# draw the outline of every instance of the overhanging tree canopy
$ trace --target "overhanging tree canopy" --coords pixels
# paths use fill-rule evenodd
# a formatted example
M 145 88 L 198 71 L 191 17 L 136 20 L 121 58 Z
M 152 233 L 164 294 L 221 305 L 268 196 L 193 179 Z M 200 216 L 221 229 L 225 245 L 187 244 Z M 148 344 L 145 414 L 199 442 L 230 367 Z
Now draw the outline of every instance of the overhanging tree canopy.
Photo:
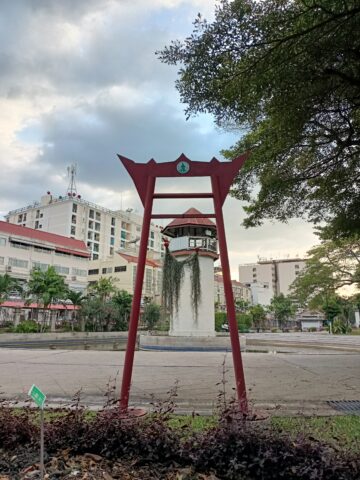
M 230 159 L 247 149 L 253 153 L 235 180 L 232 195 L 248 202 L 245 226 L 257 226 L 267 217 L 284 221 L 293 216 L 303 216 L 315 222 L 326 219 L 331 227 L 331 234 L 347 234 L 360 230 L 360 7 L 358 0 L 233 0 L 223 0 L 217 9 L 214 22 L 208 23 L 199 16 L 195 22 L 193 34 L 183 42 L 176 41 L 159 53 L 160 59 L 168 64 L 181 64 L 177 86 L 183 102 L 187 103 L 187 113 L 211 112 L 220 126 L 242 128 L 247 132 L 233 148 L 224 154 Z M 257 181 L 261 186 L 256 196 L 251 193 Z

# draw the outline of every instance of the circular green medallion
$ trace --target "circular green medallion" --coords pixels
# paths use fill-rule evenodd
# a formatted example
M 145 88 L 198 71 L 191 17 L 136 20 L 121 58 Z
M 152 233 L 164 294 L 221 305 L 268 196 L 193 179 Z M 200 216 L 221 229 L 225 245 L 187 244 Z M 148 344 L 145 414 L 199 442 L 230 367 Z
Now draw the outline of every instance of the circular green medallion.
M 182 161 L 178 163 L 176 168 L 177 168 L 178 173 L 183 174 L 189 173 L 190 167 L 189 163 L 185 161 Z

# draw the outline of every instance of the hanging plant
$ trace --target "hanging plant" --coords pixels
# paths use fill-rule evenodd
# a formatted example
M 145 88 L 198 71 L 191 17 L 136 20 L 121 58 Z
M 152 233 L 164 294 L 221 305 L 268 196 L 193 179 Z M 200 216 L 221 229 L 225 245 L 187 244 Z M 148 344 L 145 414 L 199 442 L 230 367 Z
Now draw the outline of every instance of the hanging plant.
M 184 270 L 187 266 L 190 270 L 191 294 L 191 304 L 195 320 L 197 320 L 199 304 L 201 300 L 200 269 L 198 250 L 194 252 L 194 253 L 184 260 L 178 261 L 170 252 L 167 245 L 166 250 L 163 267 L 162 290 L 162 304 L 170 313 L 173 317 L 174 312 L 178 312 L 180 293 L 182 283 L 184 275 Z

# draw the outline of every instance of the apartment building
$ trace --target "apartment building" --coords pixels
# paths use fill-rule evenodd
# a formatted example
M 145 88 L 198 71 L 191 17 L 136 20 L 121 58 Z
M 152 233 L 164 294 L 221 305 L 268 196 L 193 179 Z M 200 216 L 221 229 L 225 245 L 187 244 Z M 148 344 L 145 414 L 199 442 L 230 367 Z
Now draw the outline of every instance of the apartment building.
M 39 201 L 24 207 L 9 212 L 5 218 L 9 223 L 69 237 L 85 242 L 92 260 L 105 259 L 117 252 L 126 250 L 136 254 L 140 238 L 142 223 L 142 217 L 130 209 L 126 210 L 111 210 L 85 200 L 74 193 L 70 193 L 64 196 L 54 196 L 48 191 Z M 148 246 L 153 255 L 159 258 L 163 255 L 164 249 L 162 240 L 161 227 L 151 223 Z
M 21 225 L 16 225 L 6 222 L 0 221 L 0 274 L 7 273 L 22 282 L 29 280 L 31 269 L 36 268 L 46 271 L 49 266 L 53 266 L 58 273 L 62 275 L 71 289 L 79 291 L 85 290 L 87 283 L 88 265 L 90 256 L 86 246 L 83 241 L 59 235 L 25 227 Z
M 256 263 L 246 264 L 239 265 L 239 281 L 249 286 L 256 284 L 261 284 L 264 289 L 269 289 L 272 296 L 282 293 L 287 296 L 290 292 L 290 287 L 297 276 L 305 267 L 305 260 L 298 258 L 289 259 L 267 260 L 260 260 Z
M 132 294 L 134 293 L 134 288 L 138 261 L 138 257 L 127 253 L 118 253 L 113 256 L 105 260 L 93 260 L 89 262 L 88 278 L 89 284 L 94 283 L 102 277 L 107 278 L 112 278 L 117 289 L 126 291 Z M 146 261 L 144 278 L 142 296 L 151 298 L 155 303 L 160 303 L 161 297 L 162 271 L 162 264 L 158 261 L 148 258 Z
M 226 302 L 224 288 L 223 278 L 221 274 L 214 274 L 214 301 L 218 306 L 219 310 L 226 310 Z M 232 279 L 232 286 L 234 299 L 235 303 L 238 300 L 244 300 L 250 304 L 252 303 L 251 290 L 250 288 L 242 283 Z

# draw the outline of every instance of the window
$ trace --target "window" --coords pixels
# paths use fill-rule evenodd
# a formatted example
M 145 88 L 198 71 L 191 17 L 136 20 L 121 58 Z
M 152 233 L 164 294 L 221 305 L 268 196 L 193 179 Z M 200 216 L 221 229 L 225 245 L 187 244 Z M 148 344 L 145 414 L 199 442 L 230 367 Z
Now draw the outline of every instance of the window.
M 21 214 L 19 215 L 18 216 L 18 223 L 21 223 L 23 220 L 23 215 Z
M 256 267 L 255 267 L 251 270 L 254 272 L 256 272 Z
M 93 251 L 95 252 L 99 252 L 99 244 L 94 244 L 93 247 Z
M 111 227 L 111 235 L 115 235 L 115 228 L 113 227 Z
M 99 269 L 91 269 L 88 271 L 88 275 L 95 275 L 99 274 Z
M 10 257 L 8 260 L 8 265 L 11 266 L 21 268 L 28 268 L 28 261 Z
M 114 226 L 115 226 L 115 219 L 113 216 L 111 219 L 111 225 Z
M 73 204 L 72 208 L 72 212 L 75 213 L 77 213 L 77 204 Z
M 54 265 L 54 267 L 55 271 L 59 274 L 67 275 L 71 272 L 70 271 L 69 267 L 65 267 L 58 265 Z
M 90 210 L 89 213 L 89 217 L 90 219 L 94 219 L 94 210 Z
M 110 247 L 109 250 L 109 254 L 112 255 L 114 254 L 114 247 Z
M 99 232 L 100 230 L 100 223 L 95 222 L 95 230 Z
M 300 272 L 299 271 L 295 271 L 295 275 L 299 275 Z
M 88 241 L 87 243 L 87 247 L 91 249 L 92 249 L 92 244 L 93 246 L 92 242 Z
M 93 237 L 93 232 L 88 232 L 88 239 L 91 239 L 92 241 Z
M 95 218 L 98 222 L 99 221 L 101 220 L 101 216 L 100 212 L 95 212 Z
M 99 255 L 97 254 L 93 254 L 92 257 L 93 260 L 97 260 L 99 257 Z
M 98 242 L 100 241 L 100 234 L 99 233 L 95 233 L 94 236 L 94 240 Z
M 0 246 L 5 246 L 6 244 L 6 238 L 0 237 Z
M 159 270 L 157 272 L 157 293 L 159 294 L 161 293 L 162 281 L 162 272 L 163 271 Z
M 73 268 L 72 269 L 72 275 L 74 275 L 86 277 L 87 275 L 87 271 L 83 269 Z
M 125 240 L 121 240 L 120 245 L 121 248 L 125 248 L 125 242 L 126 244 Z
M 126 237 L 126 232 L 122 230 L 121 233 L 121 239 L 124 239 L 125 241 Z
M 73 235 L 77 234 L 76 233 L 76 227 L 75 226 L 71 226 L 71 230 L 70 234 Z
M 135 283 L 136 277 L 137 267 L 135 266 L 133 266 L 133 288 L 135 287 Z
M 36 210 L 36 217 L 37 219 L 40 218 L 40 210 Z
M 88 228 L 91 229 L 95 228 L 94 227 L 94 222 L 90 220 L 89 220 L 88 224 Z
M 150 234 L 150 238 L 153 239 L 155 238 L 155 234 L 154 231 L 151 231 Z
M 105 267 L 103 268 L 102 269 L 102 273 L 105 274 L 111 274 L 112 272 L 112 267 Z
M 72 215 L 72 218 L 71 223 L 76 224 L 76 215 Z
M 299 269 L 299 265 L 296 264 L 295 267 L 295 269 Z
M 30 249 L 30 245 L 25 244 L 18 242 L 10 242 L 11 247 L 16 248 L 28 250 Z
M 110 245 L 112 245 L 113 246 L 115 242 L 115 241 L 114 237 L 111 237 L 110 240 Z
M 49 254 L 52 252 L 50 251 L 52 250 L 48 249 L 42 247 L 34 246 L 34 250 L 38 252 Z
M 145 289 L 147 293 L 151 293 L 152 285 L 152 270 L 150 269 L 146 269 L 145 274 Z
M 47 264 L 39 262 L 32 262 L 32 266 L 34 270 L 35 269 L 43 271 L 47 271 L 49 264 Z
M 27 218 L 27 213 L 24 213 L 23 216 L 23 222 L 26 222 Z
M 127 269 L 127 267 L 125 266 L 117 266 L 114 268 L 114 272 L 125 272 Z
M 37 221 L 39 220 L 35 221 L 35 229 L 38 229 L 39 227 L 39 221 Z

